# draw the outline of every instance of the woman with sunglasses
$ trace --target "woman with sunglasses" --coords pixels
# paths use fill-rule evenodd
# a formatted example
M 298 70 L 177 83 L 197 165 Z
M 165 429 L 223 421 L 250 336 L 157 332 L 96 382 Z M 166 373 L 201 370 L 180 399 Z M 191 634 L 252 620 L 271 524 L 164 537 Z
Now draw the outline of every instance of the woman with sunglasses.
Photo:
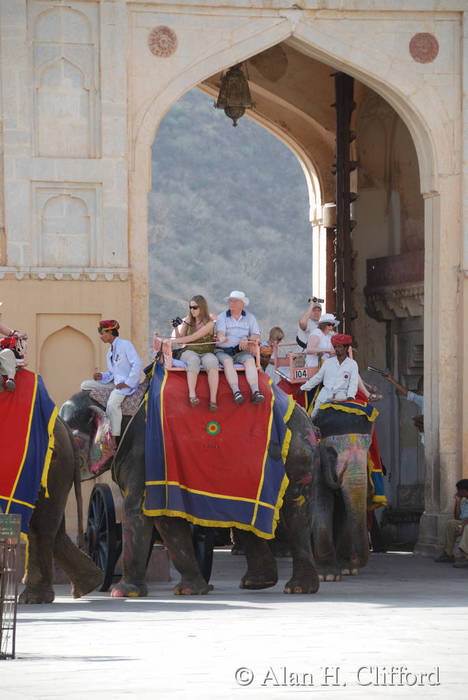
M 182 324 L 175 328 L 176 339 L 183 339 L 184 345 L 189 346 L 182 353 L 180 359 L 186 364 L 190 406 L 195 407 L 200 403 L 196 393 L 196 387 L 198 375 L 202 366 L 207 373 L 210 395 L 209 410 L 213 411 L 217 410 L 217 394 L 219 378 L 218 371 L 218 361 L 213 352 L 215 347 L 214 336 L 214 329 L 215 323 L 210 316 L 206 299 L 200 295 L 194 295 L 189 302 L 189 313 L 183 320 Z
M 305 366 L 319 368 L 319 359 L 327 359 L 336 354 L 331 342 L 331 338 L 334 334 L 336 325 L 339 323 L 333 314 L 329 313 L 325 313 L 321 317 L 318 323 L 318 328 L 312 331 L 307 342 L 306 353 L 306 357 Z

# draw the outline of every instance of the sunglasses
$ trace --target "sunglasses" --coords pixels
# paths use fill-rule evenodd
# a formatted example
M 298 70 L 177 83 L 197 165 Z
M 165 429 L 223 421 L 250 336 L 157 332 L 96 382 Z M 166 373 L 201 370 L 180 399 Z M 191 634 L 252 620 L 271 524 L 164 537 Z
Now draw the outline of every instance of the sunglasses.
M 189 308 L 191 310 L 195 310 L 199 308 L 199 306 L 197 305 L 190 305 Z

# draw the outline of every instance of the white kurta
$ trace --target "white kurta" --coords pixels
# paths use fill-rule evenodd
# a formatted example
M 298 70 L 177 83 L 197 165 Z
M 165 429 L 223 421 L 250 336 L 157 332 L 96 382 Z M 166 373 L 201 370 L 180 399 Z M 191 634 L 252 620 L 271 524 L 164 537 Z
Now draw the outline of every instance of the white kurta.
M 302 391 L 307 391 L 323 382 L 323 387 L 318 396 L 311 417 L 315 415 L 320 405 L 325 402 L 331 399 L 342 400 L 349 398 L 355 398 L 357 392 L 359 371 L 357 363 L 347 356 L 341 364 L 336 357 L 331 357 L 325 361 L 319 371 L 305 383 L 301 387 Z
M 107 364 L 108 370 L 102 374 L 101 382 L 104 384 L 112 382 L 116 385 L 122 382 L 126 383 L 129 388 L 115 390 L 124 395 L 129 395 L 134 393 L 138 386 L 142 369 L 142 363 L 133 345 L 130 341 L 116 337 L 107 353 Z

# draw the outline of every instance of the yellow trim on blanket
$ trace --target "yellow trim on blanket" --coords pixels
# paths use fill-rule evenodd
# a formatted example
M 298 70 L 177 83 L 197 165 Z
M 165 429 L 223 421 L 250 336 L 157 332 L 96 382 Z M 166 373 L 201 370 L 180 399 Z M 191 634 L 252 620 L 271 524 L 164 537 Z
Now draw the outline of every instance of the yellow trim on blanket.
M 333 408 L 333 409 L 348 413 L 353 413 L 359 415 L 363 415 L 371 422 L 375 421 L 379 413 L 375 407 L 373 408 L 372 413 L 370 417 L 363 411 L 357 408 L 356 409 L 349 407 L 345 406 L 341 406 L 337 408 L 336 404 L 326 403 L 322 403 L 319 408 L 319 410 L 323 410 L 329 408 Z
M 275 399 L 274 397 L 274 393 L 270 388 L 271 392 L 270 411 L 266 441 L 263 460 L 262 463 L 261 476 L 258 487 L 256 501 L 252 518 L 251 525 L 255 522 L 257 515 L 260 496 L 263 486 L 265 475 L 265 465 L 268 454 L 269 442 L 270 444 L 271 429 L 273 418 L 273 408 Z
M 289 420 L 290 419 L 296 403 L 293 398 L 292 395 L 289 395 L 289 403 L 288 408 L 283 418 L 283 422 L 286 424 Z
M 48 424 L 48 432 L 49 438 L 41 481 L 41 485 L 45 491 L 45 497 L 49 499 L 48 485 L 47 487 L 48 475 L 51 461 L 55 444 L 54 428 L 58 414 L 58 410 L 55 405 Z
M 179 517 L 185 519 L 189 522 L 207 527 L 233 527 L 253 532 L 260 537 L 267 539 L 273 539 L 277 524 L 277 518 L 273 522 L 272 535 L 251 525 L 240 523 L 236 521 L 220 521 L 198 518 L 189 514 L 175 510 L 161 509 L 149 510 L 143 509 L 144 514 L 154 517 L 164 516 L 171 517 Z
M 7 505 L 6 504 L 5 514 L 8 514 L 13 498 L 24 464 L 25 459 L 28 451 L 29 442 L 31 426 L 35 403 L 37 391 L 37 386 L 38 382 L 37 378 L 37 374 L 34 374 L 34 387 L 29 418 L 28 423 L 28 427 L 25 442 L 24 450 L 20 466 L 12 489 L 10 495 Z
M 199 495 L 223 499 L 230 500 L 244 501 L 246 502 L 253 503 L 257 502 L 257 498 L 238 497 L 192 489 L 176 481 L 157 480 L 159 481 L 146 481 L 144 486 L 160 486 L 164 485 L 169 486 L 175 486 L 188 492 Z M 273 509 L 275 506 L 258 500 L 259 505 L 265 506 Z

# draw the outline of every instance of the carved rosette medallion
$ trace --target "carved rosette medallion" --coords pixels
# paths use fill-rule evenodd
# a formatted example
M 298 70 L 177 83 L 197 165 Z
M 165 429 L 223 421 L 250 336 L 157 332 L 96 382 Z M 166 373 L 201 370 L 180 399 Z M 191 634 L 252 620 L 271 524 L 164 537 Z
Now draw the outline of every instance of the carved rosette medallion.
M 423 63 L 430 63 L 437 57 L 439 50 L 439 45 L 435 36 L 430 33 L 417 33 L 412 38 L 409 44 L 409 50 L 412 57 L 416 62 Z
M 148 46 L 150 50 L 155 56 L 165 58 L 172 56 L 176 51 L 178 42 L 176 34 L 169 26 L 159 25 L 151 30 L 148 37 Z

